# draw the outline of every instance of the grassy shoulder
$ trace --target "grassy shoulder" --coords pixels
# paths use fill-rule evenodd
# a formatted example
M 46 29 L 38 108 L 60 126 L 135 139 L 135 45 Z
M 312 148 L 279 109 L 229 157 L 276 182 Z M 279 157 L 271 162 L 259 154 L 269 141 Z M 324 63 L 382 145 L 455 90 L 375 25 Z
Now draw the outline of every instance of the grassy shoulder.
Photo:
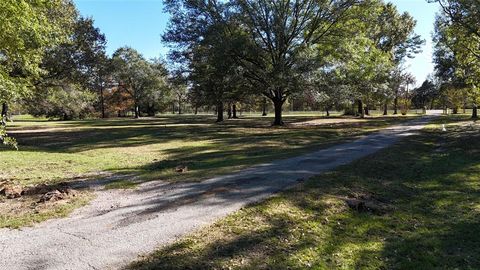
M 104 180 L 108 188 L 135 188 L 138 183 L 151 180 L 182 181 L 199 181 L 206 178 L 232 172 L 256 164 L 300 154 L 372 132 L 387 126 L 409 120 L 413 117 L 373 117 L 366 119 L 340 117 L 322 118 L 317 115 L 286 115 L 285 119 L 289 126 L 277 128 L 270 127 L 271 118 L 255 117 L 247 117 L 215 125 L 213 116 L 202 115 L 198 116 L 187 115 L 164 116 L 140 119 L 118 119 L 71 121 L 51 121 L 29 117 L 17 118 L 11 127 L 12 135 L 18 139 L 20 151 L 0 150 L 0 162 L 3 166 L 0 175 L 0 180 L 7 180 L 21 186 L 47 185 L 53 189 L 60 183 L 80 185 L 87 187 L 98 183 L 99 179 Z M 24 197 L 1 202 L 2 212 L 0 219 L 0 227 L 17 227 L 44 220 L 50 217 L 64 216 L 80 204 L 77 199 L 68 200 L 66 204 L 58 203 L 45 205 L 37 203 L 38 198 Z M 180 165 L 189 167 L 186 172 L 179 173 L 174 170 Z M 296 124 L 314 120 L 314 124 Z
M 397 145 L 334 171 L 311 179 L 266 201 L 243 209 L 202 230 L 133 263 L 129 269 L 457 269 L 480 269 L 480 161 L 480 125 L 465 121 L 463 117 L 440 118 L 418 135 L 411 137 Z M 353 209 L 346 203 L 349 199 L 366 197 L 387 206 L 382 213 Z M 440 124 L 446 124 L 447 131 L 443 132 Z

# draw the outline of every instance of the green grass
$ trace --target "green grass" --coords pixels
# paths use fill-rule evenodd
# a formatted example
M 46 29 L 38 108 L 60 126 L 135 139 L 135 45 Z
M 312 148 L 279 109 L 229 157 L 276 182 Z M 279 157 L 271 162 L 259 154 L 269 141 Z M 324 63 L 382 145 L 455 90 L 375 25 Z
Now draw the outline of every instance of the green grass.
M 19 141 L 19 151 L 0 149 L 0 163 L 2 167 L 0 174 L 0 180 L 11 180 L 23 186 L 42 184 L 46 184 L 54 188 L 57 183 L 83 181 L 86 185 L 99 178 L 107 178 L 106 188 L 134 188 L 141 182 L 152 180 L 181 181 L 199 181 L 208 177 L 232 172 L 255 164 L 296 155 L 371 132 L 388 125 L 411 119 L 411 117 L 374 117 L 362 122 L 337 123 L 320 126 L 300 127 L 292 125 L 280 128 L 269 127 L 273 117 L 244 116 L 243 119 L 227 121 L 221 124 L 215 124 L 213 115 L 164 115 L 155 118 L 133 119 L 118 119 L 70 121 L 49 121 L 45 119 L 28 116 L 17 116 L 9 127 L 11 134 Z M 80 205 L 77 200 L 45 206 L 37 203 L 38 196 L 31 198 L 25 197 L 13 200 L 5 200 L 0 206 L 0 227 L 18 227 L 31 224 L 53 217 L 64 216 Z M 319 118 L 318 114 L 292 114 L 285 117 L 286 123 L 299 122 Z M 175 173 L 175 167 L 179 165 L 188 165 L 188 173 Z
M 128 186 L 135 174 L 134 183 L 155 179 L 172 181 L 191 180 L 200 180 L 213 175 L 228 173 L 252 165 L 298 154 L 339 141 L 368 133 L 390 124 L 406 120 L 410 117 L 373 118 L 366 122 L 330 124 L 326 126 L 273 128 L 269 126 L 271 118 L 250 117 L 238 120 L 228 121 L 222 124 L 215 124 L 212 116 L 193 116 L 163 116 L 156 118 L 135 120 L 130 119 L 91 120 L 62 122 L 22 116 L 14 122 L 10 129 L 19 142 L 20 151 L 0 150 L 0 161 L 3 165 L 0 178 L 13 180 L 23 185 L 64 182 L 105 177 L 105 173 L 126 176 L 116 178 L 119 187 Z M 311 116 L 286 116 L 286 122 L 302 121 L 316 118 Z M 174 168 L 179 165 L 188 165 L 188 173 L 175 173 Z
M 163 248 L 131 265 L 131 269 L 480 269 L 480 125 L 464 122 L 465 116 L 441 118 L 417 135 L 411 137 L 390 148 L 330 172 L 311 179 L 264 202 L 247 207 L 191 235 Z M 352 210 L 345 204 L 345 198 L 360 194 L 368 194 L 388 205 L 387 213 L 377 214 Z M 440 124 L 446 124 L 447 132 L 442 132 Z

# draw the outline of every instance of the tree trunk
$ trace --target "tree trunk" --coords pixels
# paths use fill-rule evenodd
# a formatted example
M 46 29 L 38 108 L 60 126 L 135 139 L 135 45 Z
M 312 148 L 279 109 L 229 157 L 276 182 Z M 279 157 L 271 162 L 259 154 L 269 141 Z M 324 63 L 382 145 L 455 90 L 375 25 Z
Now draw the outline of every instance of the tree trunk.
M 327 107 L 325 108 L 326 114 L 326 116 L 329 117 L 330 115 L 329 108 Z
M 178 105 L 178 113 L 179 115 L 182 114 L 182 104 L 179 98 Z
M 386 116 L 388 115 L 388 102 L 386 101 L 385 100 L 384 107 L 383 115 Z
M 227 108 L 227 115 L 228 119 L 231 119 L 232 117 L 232 108 L 231 103 L 228 103 Z
M 478 117 L 477 110 L 477 106 L 478 105 L 474 104 L 472 110 L 472 117 L 473 119 L 477 119 Z
M 6 124 L 8 112 L 8 105 L 5 101 L 2 105 L 2 107 L 0 123 L 3 126 L 7 125 Z
M 263 99 L 262 110 L 263 108 L 262 116 L 267 116 L 267 100 L 265 96 Z
M 394 102 L 394 113 L 392 114 L 397 115 L 398 113 L 398 97 L 395 97 Z
M 147 112 L 148 116 L 153 117 L 155 116 L 155 107 L 152 103 L 152 105 L 146 105 L 148 106 L 147 108 Z
M 452 108 L 452 114 L 458 114 L 458 109 L 459 108 L 456 107 Z
M 365 115 L 369 115 L 369 109 L 367 104 L 364 108 Z
M 237 112 L 236 105 L 237 104 L 233 103 L 232 108 L 232 118 L 236 119 L 238 118 L 237 116 Z
M 6 119 L 7 118 L 8 110 L 8 105 L 5 101 L 2 105 L 1 117 Z
M 105 107 L 104 92 L 103 85 L 100 89 L 100 96 L 101 108 L 102 118 L 106 118 Z
M 137 120 L 140 116 L 139 109 L 139 106 L 136 104 L 135 103 L 134 110 L 134 116 Z
M 175 104 L 173 101 L 172 106 L 172 114 L 175 114 Z
M 276 99 L 274 100 L 273 101 L 274 105 L 275 117 L 274 122 L 271 124 L 274 126 L 280 126 L 284 125 L 284 123 L 282 119 L 282 107 L 284 103 L 284 101 Z
M 197 115 L 198 113 L 198 106 L 195 106 L 195 109 L 194 114 Z
M 216 108 L 217 114 L 217 118 L 216 122 L 222 122 L 224 120 L 223 115 L 224 110 L 224 106 L 222 102 L 218 103 Z
M 357 106 L 358 114 L 362 117 L 360 118 L 364 118 L 365 116 L 365 112 L 363 107 L 363 103 L 362 100 L 359 99 L 357 102 Z

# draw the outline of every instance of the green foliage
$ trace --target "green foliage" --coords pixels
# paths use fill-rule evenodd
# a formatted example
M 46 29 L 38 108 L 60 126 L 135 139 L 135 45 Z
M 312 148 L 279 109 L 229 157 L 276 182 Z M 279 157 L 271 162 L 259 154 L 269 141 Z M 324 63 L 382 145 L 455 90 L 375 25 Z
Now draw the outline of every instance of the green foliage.
M 84 117 L 92 113 L 94 103 L 103 102 L 103 96 L 104 80 L 108 74 L 109 62 L 105 53 L 106 39 L 99 29 L 94 27 L 92 19 L 76 17 L 71 30 L 68 34 L 68 38 L 58 45 L 46 49 L 41 65 L 44 72 L 35 82 L 35 91 L 23 101 L 27 108 L 29 113 L 38 116 L 42 115 L 53 118 L 70 119 Z
M 116 50 L 112 57 L 112 63 L 114 67 L 114 76 L 119 88 L 126 92 L 132 98 L 134 105 L 135 116 L 137 119 L 140 115 L 140 106 L 142 102 L 148 102 L 165 96 L 165 92 L 168 91 L 168 87 L 166 77 L 166 70 L 161 62 L 152 63 L 144 59 L 144 58 L 140 53 L 133 49 L 128 47 L 123 47 Z
M 18 150 L 18 145 L 16 139 L 11 137 L 7 134 L 6 127 L 5 123 L 4 125 L 5 120 L 2 120 L 2 122 L 0 125 L 0 140 L 3 144 L 3 145 L 11 147 L 17 150 Z
M 70 28 L 76 11 L 70 1 L 56 0 L 49 1 L 37 0 L 28 1 L 24 0 L 6 0 L 0 2 L 0 52 L 0 103 L 6 102 L 10 102 L 14 99 L 26 94 L 30 89 L 31 81 L 42 73 L 40 65 L 46 47 L 52 47 L 66 39 L 66 34 Z
M 274 104 L 276 113 L 275 124 L 281 124 L 281 108 L 290 96 L 297 98 L 303 96 L 311 101 L 321 96 L 324 103 L 344 103 L 346 88 L 350 99 L 383 99 L 389 95 L 387 85 L 392 68 L 418 52 L 423 42 L 413 31 L 416 22 L 408 13 L 400 14 L 394 5 L 375 0 L 369 1 L 340 0 L 332 1 L 275 1 L 265 0 L 251 1 L 235 0 L 223 2 L 217 1 L 192 1 L 172 0 L 166 2 L 166 9 L 173 17 L 163 40 L 176 46 L 171 53 L 172 59 L 180 62 L 180 67 L 189 72 L 192 85 L 192 98 L 214 103 L 225 100 L 238 99 L 250 90 L 268 97 Z M 347 76 L 338 76 L 335 85 L 342 85 L 342 92 L 333 87 L 326 87 L 316 79 L 311 79 L 310 75 L 336 73 Z
M 191 85 L 188 97 L 195 108 L 203 105 L 210 106 L 216 106 L 219 117 L 218 121 L 222 121 L 223 113 L 223 103 L 228 102 L 236 102 L 244 99 L 247 95 L 252 94 L 250 82 L 244 78 L 242 69 L 235 56 L 243 51 L 246 40 L 246 34 L 239 26 L 239 21 L 231 13 L 231 4 L 214 1 L 200 1 L 196 2 L 182 1 L 167 1 L 167 11 L 172 14 L 172 23 L 163 37 L 165 41 L 179 46 L 170 53 L 170 58 L 180 64 L 173 74 L 173 78 L 182 78 L 180 83 L 174 83 L 177 101 L 184 95 L 184 86 Z
M 76 12 L 74 6 L 69 1 L 59 0 L 46 1 L 40 0 L 6 0 L 0 2 L 0 103 L 5 105 L 29 94 L 31 90 L 32 82 L 41 75 L 43 71 L 39 64 L 41 63 L 45 49 L 61 42 L 66 38 L 66 34 L 70 28 L 73 16 Z M 6 119 L 8 112 L 4 111 L 2 116 L 0 131 L 0 139 L 3 144 L 17 148 L 17 144 L 14 138 L 8 136 L 6 132 Z
M 43 58 L 41 66 L 46 72 L 36 83 L 36 87 L 48 86 L 53 84 L 70 83 L 75 83 L 80 84 L 85 88 L 95 91 L 97 87 L 99 77 L 106 60 L 105 48 L 106 44 L 105 36 L 100 31 L 100 29 L 94 27 L 92 18 L 87 18 L 79 17 L 75 19 L 72 29 L 68 34 L 68 39 L 57 46 L 48 48 Z
M 70 84 L 63 86 L 55 86 L 42 89 L 42 91 L 37 91 L 33 99 L 36 100 L 36 105 L 29 108 L 30 113 L 37 117 L 41 116 L 45 116 L 49 118 L 59 118 L 63 120 L 81 119 L 93 115 L 93 103 L 97 98 L 95 94 L 84 89 L 79 85 Z
M 268 0 L 250 1 L 229 1 L 225 2 L 209 1 L 187 1 L 174 0 L 166 2 L 167 11 L 172 14 L 171 24 L 163 39 L 178 46 L 180 50 L 174 51 L 173 55 L 191 64 L 190 69 L 200 73 L 198 77 L 209 81 L 199 84 L 223 94 L 213 94 L 221 96 L 225 93 L 238 93 L 236 84 L 240 81 L 240 75 L 247 80 L 247 84 L 243 83 L 243 87 L 250 85 L 253 89 L 271 99 L 277 109 L 274 124 L 281 125 L 281 108 L 283 104 L 292 93 L 301 91 L 299 85 L 302 73 L 309 70 L 315 63 L 308 52 L 312 44 L 318 44 L 332 36 L 338 22 L 343 19 L 342 14 L 357 2 L 352 0 L 320 1 L 272 1 Z M 222 97 L 220 99 L 228 99 L 231 97 Z M 192 57 L 192 52 L 197 53 Z
M 438 96 L 438 88 L 432 81 L 427 79 L 423 82 L 421 86 L 413 90 L 413 94 L 412 101 L 415 107 L 419 108 L 423 108 L 427 106 L 429 104 Z
M 468 89 L 467 95 L 475 108 L 479 104 L 480 94 L 478 90 L 480 83 L 480 7 L 478 1 L 468 0 L 436 0 L 442 8 L 442 13 L 436 18 L 434 39 L 435 45 L 434 59 L 437 75 L 444 83 L 448 84 L 450 89 L 454 85 L 459 92 Z

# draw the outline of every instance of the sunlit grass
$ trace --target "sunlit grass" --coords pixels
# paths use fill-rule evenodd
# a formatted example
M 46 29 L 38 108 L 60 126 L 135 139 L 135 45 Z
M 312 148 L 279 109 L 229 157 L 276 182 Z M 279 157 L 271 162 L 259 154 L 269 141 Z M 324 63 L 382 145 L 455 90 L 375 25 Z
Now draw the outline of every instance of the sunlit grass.
M 151 180 L 180 181 L 199 181 L 209 177 L 230 173 L 255 164 L 267 162 L 296 155 L 372 132 L 388 125 L 408 120 L 410 117 L 371 118 L 366 121 L 342 123 L 342 118 L 338 118 L 338 123 L 311 127 L 290 125 L 286 127 L 276 128 L 270 126 L 271 119 L 252 116 L 215 125 L 213 116 L 201 115 L 164 115 L 155 118 L 133 119 L 97 119 L 74 121 L 52 121 L 42 118 L 38 119 L 27 116 L 16 117 L 13 123 L 9 124 L 9 132 L 18 139 L 20 149 L 16 151 L 3 148 L 0 152 L 0 163 L 2 167 L 0 174 L 0 180 L 10 180 L 22 186 L 45 184 L 52 186 L 59 183 L 79 183 L 88 189 L 89 184 L 101 179 L 107 188 L 134 188 L 140 183 Z M 64 204 L 51 204 L 43 210 L 43 205 L 36 203 L 38 197 L 26 198 L 6 200 L 4 204 L 4 212 L 0 219 L 0 227 L 17 227 L 44 220 L 48 218 L 67 215 L 72 209 L 81 205 L 75 199 Z M 284 118 L 289 123 L 318 119 L 318 116 L 295 115 Z M 180 165 L 188 167 L 188 171 L 183 173 L 176 172 L 175 167 Z M 23 204 L 18 201 L 23 200 L 30 203 Z
M 480 263 L 480 152 L 480 124 L 474 124 L 465 117 L 441 117 L 418 135 L 413 136 L 390 148 L 330 172 L 313 178 L 264 202 L 245 208 L 171 245 L 167 246 L 131 265 L 132 269 L 480 269 Z M 391 210 L 383 214 L 353 211 L 344 203 L 344 198 L 357 193 L 371 194 L 390 205 Z M 442 131 L 441 124 L 447 124 L 447 131 Z
M 138 179 L 149 180 L 158 179 L 171 181 L 190 180 L 197 181 L 209 176 L 230 172 L 255 164 L 299 154 L 325 145 L 371 132 L 390 124 L 408 119 L 408 117 L 388 118 L 373 118 L 361 123 L 343 123 L 311 127 L 297 127 L 273 128 L 269 126 L 269 118 L 251 117 L 214 125 L 212 116 L 164 116 L 138 120 L 126 119 L 93 120 L 71 121 L 65 122 L 21 116 L 10 126 L 11 134 L 17 138 L 20 147 L 19 151 L 3 149 L 0 153 L 0 161 L 3 165 L 0 178 L 13 180 L 25 185 L 41 183 L 56 183 L 84 177 L 92 179 L 105 172 L 116 174 L 138 175 Z M 298 122 L 316 118 L 308 116 L 285 117 L 287 122 Z M 174 171 L 175 165 L 188 165 L 188 173 L 179 174 Z

